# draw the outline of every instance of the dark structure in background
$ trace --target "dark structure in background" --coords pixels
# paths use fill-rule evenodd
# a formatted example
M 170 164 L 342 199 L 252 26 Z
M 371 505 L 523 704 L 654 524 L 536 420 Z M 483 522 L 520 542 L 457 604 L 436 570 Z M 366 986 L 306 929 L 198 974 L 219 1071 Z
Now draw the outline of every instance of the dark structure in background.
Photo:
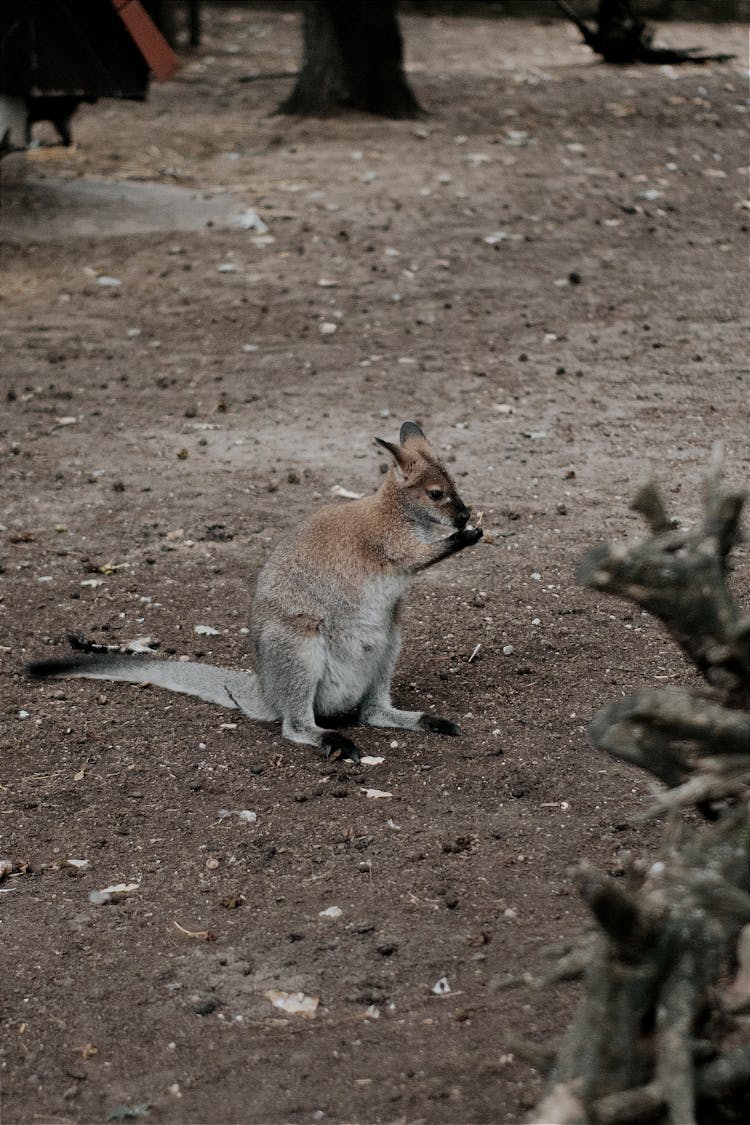
M 315 116 L 330 116 L 348 108 L 391 118 L 412 118 L 423 112 L 407 80 L 403 63 L 403 43 L 394 0 L 302 0 L 303 26 L 303 61 L 294 89 L 278 109 L 281 113 Z M 652 46 L 653 33 L 628 0 L 598 0 L 592 26 L 565 0 L 555 0 L 553 11 L 560 12 L 575 23 L 587 44 L 608 63 L 627 64 L 725 61 L 732 56 L 703 54 L 699 48 L 682 50 Z M 468 2 L 463 10 L 455 5 L 412 1 L 411 7 L 419 11 L 442 10 L 453 16 L 476 6 Z M 494 6 L 500 14 L 505 6 L 499 3 Z M 591 5 L 581 0 L 584 11 Z
M 700 48 L 675 49 L 652 46 L 653 33 L 642 18 L 632 10 L 631 0 L 599 0 L 593 28 L 583 20 L 566 0 L 556 0 L 558 7 L 578 28 L 588 46 L 608 63 L 623 64 L 645 63 L 650 64 L 678 64 L 684 62 L 702 63 L 712 61 L 725 61 L 734 56 L 704 54 Z
M 400 7 L 403 12 L 418 13 L 452 17 L 466 15 L 506 18 L 561 18 L 556 0 L 401 0 Z M 639 15 L 646 19 L 662 21 L 677 20 L 716 22 L 729 21 L 746 21 L 750 16 L 750 0 L 635 0 Z M 574 6 L 579 18 L 594 20 L 600 0 L 575 0 Z M 267 4 L 274 0 L 257 0 L 257 3 Z M 252 5 L 256 0 L 245 0 Z M 279 0 L 286 4 L 290 0 Z
M 180 38 L 180 32 L 184 29 L 186 43 L 190 48 L 200 46 L 202 34 L 202 0 L 149 0 L 148 7 L 150 14 L 170 45 L 174 47 Z
M 321 116 L 330 115 L 348 108 L 391 118 L 414 118 L 423 112 L 405 76 L 403 61 L 403 43 L 396 13 L 396 0 L 306 0 L 303 6 L 304 59 L 294 90 L 279 108 L 281 113 Z
M 169 48 L 150 22 L 151 18 L 170 44 L 177 41 L 179 24 L 187 23 L 187 45 L 198 46 L 201 35 L 201 0 L 0 0 L 0 101 L 10 97 L 26 122 L 16 146 L 29 145 L 34 121 L 51 119 L 63 144 L 71 144 L 71 118 L 81 101 L 94 102 L 100 97 L 144 99 L 148 92 L 150 63 L 159 78 L 160 62 Z M 300 0 L 303 22 L 304 55 L 293 91 L 278 109 L 283 113 L 316 116 L 333 115 L 347 108 L 392 118 L 413 118 L 423 112 L 404 72 L 403 43 L 397 15 L 397 0 Z M 586 43 L 609 63 L 669 63 L 723 61 L 732 56 L 702 54 L 699 49 L 680 50 L 652 46 L 653 35 L 639 12 L 666 17 L 683 14 L 681 0 L 639 0 L 636 13 L 632 0 L 572 0 L 549 0 L 549 14 L 562 13 L 576 24 Z M 476 3 L 467 0 L 411 0 L 402 7 L 423 12 L 438 11 L 455 16 L 480 8 L 499 15 L 542 15 L 546 5 L 536 0 Z M 713 18 L 735 18 L 747 6 L 748 0 L 711 0 Z M 3 116 L 0 122 L 0 154 L 14 147 Z M 693 10 L 703 7 L 703 0 L 694 0 Z
M 144 99 L 148 89 L 150 69 L 113 5 L 95 0 L 81 0 L 75 3 L 44 3 L 37 0 L 4 0 L 0 7 L 0 86 L 2 93 L 11 95 L 105 97 Z
M 150 17 L 159 15 L 160 3 L 135 3 L 131 0 L 63 0 L 53 3 L 42 0 L 2 0 L 0 7 L 0 96 L 26 106 L 25 145 L 31 141 L 31 127 L 36 120 L 52 120 L 63 144 L 71 144 L 70 119 L 81 102 L 95 102 L 99 97 L 145 100 L 152 70 L 159 77 L 168 77 L 176 67 L 176 60 Z M 0 135 L 0 149 L 13 147 L 12 141 Z

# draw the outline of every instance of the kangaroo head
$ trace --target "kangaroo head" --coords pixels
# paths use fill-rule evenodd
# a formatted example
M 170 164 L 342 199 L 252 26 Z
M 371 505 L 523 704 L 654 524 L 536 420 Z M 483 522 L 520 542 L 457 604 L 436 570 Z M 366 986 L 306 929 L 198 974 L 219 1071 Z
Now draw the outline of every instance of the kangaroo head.
M 451 476 L 436 455 L 420 427 L 415 422 L 405 422 L 401 427 L 398 445 L 379 438 L 375 439 L 376 443 L 388 451 L 392 459 L 393 474 L 401 502 L 410 517 L 425 528 L 436 532 L 435 524 L 463 530 L 468 522 L 470 513 L 460 497 Z

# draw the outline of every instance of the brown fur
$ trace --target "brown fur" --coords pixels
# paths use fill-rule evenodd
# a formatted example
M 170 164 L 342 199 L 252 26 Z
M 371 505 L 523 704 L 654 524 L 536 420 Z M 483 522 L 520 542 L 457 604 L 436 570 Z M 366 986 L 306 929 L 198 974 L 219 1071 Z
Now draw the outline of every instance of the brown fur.
M 432 547 L 410 517 L 412 509 L 428 506 L 452 522 L 466 510 L 447 471 L 423 436 L 408 436 L 405 445 L 398 447 L 379 441 L 391 453 L 394 463 L 381 486 L 374 495 L 342 505 L 330 505 L 315 514 L 303 527 L 295 543 L 297 553 L 355 586 L 377 573 L 396 574 L 410 573 L 431 557 Z M 438 489 L 444 493 L 444 500 L 437 503 L 425 498 L 429 489 Z

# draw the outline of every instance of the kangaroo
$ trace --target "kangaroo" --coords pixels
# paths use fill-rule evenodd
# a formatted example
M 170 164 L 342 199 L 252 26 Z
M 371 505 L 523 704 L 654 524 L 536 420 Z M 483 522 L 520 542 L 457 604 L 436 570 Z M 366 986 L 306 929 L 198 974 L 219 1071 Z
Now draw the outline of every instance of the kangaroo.
M 391 701 L 391 681 L 400 648 L 399 612 L 411 576 L 481 540 L 482 528 L 469 526 L 470 514 L 447 471 L 416 422 L 403 423 L 398 444 L 375 438 L 392 462 L 380 488 L 372 496 L 322 508 L 275 548 L 259 574 L 251 615 L 251 630 L 256 672 L 114 652 L 73 654 L 66 658 L 31 663 L 26 670 L 33 677 L 72 676 L 152 684 L 238 710 L 253 720 L 281 721 L 284 739 L 321 748 L 325 754 L 360 760 L 353 741 L 325 724 L 327 718 L 357 713 L 361 724 L 461 735 L 461 729 L 452 721 L 423 712 L 398 709 Z

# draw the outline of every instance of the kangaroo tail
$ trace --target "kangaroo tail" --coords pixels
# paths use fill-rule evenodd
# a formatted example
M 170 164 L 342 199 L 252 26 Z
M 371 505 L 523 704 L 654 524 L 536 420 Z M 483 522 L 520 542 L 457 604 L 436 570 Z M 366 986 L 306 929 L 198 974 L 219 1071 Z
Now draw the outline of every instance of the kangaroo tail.
M 76 653 L 64 658 L 37 661 L 26 666 L 26 674 L 34 678 L 53 678 L 69 676 L 135 683 L 147 683 L 175 692 L 184 694 L 231 709 L 238 709 L 250 718 L 267 721 L 278 718 L 263 700 L 256 674 L 222 667 L 197 663 L 157 659 L 147 656 L 113 653 Z

